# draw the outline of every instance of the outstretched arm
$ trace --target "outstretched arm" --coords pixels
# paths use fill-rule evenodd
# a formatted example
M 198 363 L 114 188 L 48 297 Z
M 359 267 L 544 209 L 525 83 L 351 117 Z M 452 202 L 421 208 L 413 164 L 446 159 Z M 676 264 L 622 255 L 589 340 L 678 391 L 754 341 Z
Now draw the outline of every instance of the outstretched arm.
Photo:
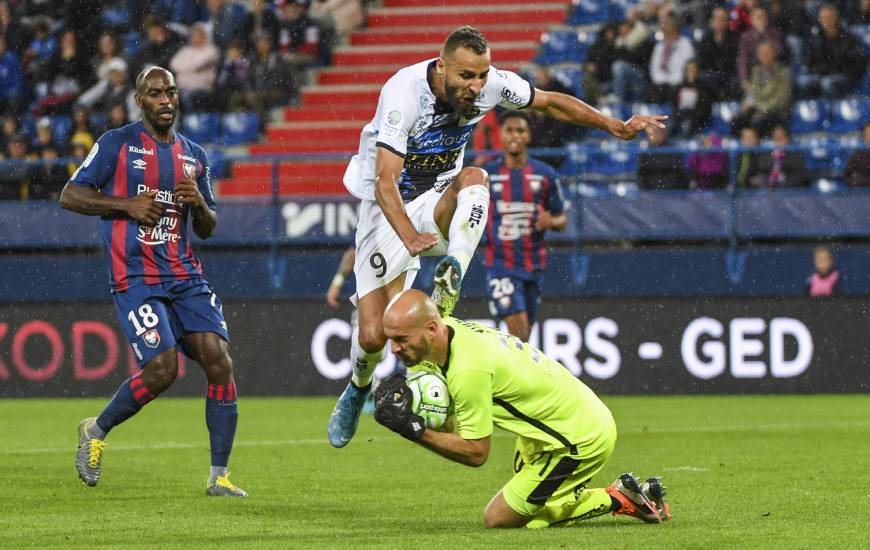
M 530 107 L 535 110 L 549 117 L 559 121 L 576 125 L 598 128 L 620 139 L 630 140 L 635 138 L 637 134 L 645 130 L 651 133 L 655 128 L 665 128 L 664 121 L 669 117 L 661 115 L 635 115 L 625 122 L 606 115 L 597 109 L 576 98 L 557 92 L 549 92 L 535 89 L 534 99 Z

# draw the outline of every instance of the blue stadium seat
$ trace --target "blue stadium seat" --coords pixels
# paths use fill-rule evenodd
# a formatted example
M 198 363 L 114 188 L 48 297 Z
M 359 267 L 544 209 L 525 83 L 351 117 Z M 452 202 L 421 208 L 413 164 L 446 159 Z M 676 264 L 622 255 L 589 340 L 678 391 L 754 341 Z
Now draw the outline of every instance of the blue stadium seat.
M 222 130 L 219 142 L 225 145 L 238 145 L 251 142 L 256 141 L 258 137 L 260 126 L 260 120 L 256 113 L 250 112 L 225 113 L 221 119 L 221 124 Z
M 551 67 L 550 71 L 553 76 L 557 78 L 570 89 L 575 96 L 580 98 L 584 97 L 584 92 L 582 84 L 582 80 L 584 71 L 580 67 L 570 66 L 562 66 L 560 67 Z
M 594 153 L 587 168 L 587 172 L 593 174 L 601 176 L 605 178 L 636 173 L 637 169 L 637 154 L 632 150 L 626 148 L 616 147 L 598 150 Z
M 621 7 L 613 5 L 609 0 L 575 0 L 574 5 L 568 19 L 568 24 L 573 25 L 581 25 L 595 23 L 602 23 L 611 19 L 622 18 L 623 10 Z
M 730 133 L 730 125 L 733 118 L 739 113 L 740 107 L 739 102 L 734 101 L 730 102 L 717 102 L 712 105 L 712 115 L 711 122 L 707 130 L 722 135 L 726 135 Z
M 642 115 L 646 116 L 653 115 L 665 115 L 669 116 L 673 114 L 672 104 L 663 103 L 635 103 L 631 105 L 630 114 L 633 115 Z
M 55 144 L 61 147 L 65 148 L 73 127 L 72 119 L 68 116 L 50 116 L 49 119 L 51 123 L 52 132 L 54 137 Z
M 856 25 L 851 28 L 852 33 L 861 41 L 866 52 L 870 53 L 870 25 Z
M 792 108 L 791 114 L 790 129 L 793 134 L 805 134 L 809 133 L 822 132 L 828 124 L 827 117 L 827 106 L 826 102 L 819 100 L 803 100 L 795 103 Z
M 829 130 L 834 133 L 844 133 L 860 131 L 864 123 L 870 121 L 870 100 L 863 98 L 836 100 L 831 103 L 831 118 Z
M 585 173 L 591 160 L 587 148 L 581 143 L 572 142 L 567 144 L 566 158 L 559 170 L 560 175 L 575 176 Z
M 594 33 L 578 32 L 573 29 L 555 30 L 542 35 L 540 52 L 535 59 L 536 64 L 552 64 L 564 62 L 581 62 L 585 60 L 588 49 L 595 37 Z
M 132 59 L 134 57 L 140 52 L 142 43 L 144 39 L 138 32 L 129 32 L 121 35 L 121 41 L 123 45 L 123 49 L 124 53 L 128 59 Z
M 192 113 L 184 115 L 182 122 L 182 133 L 189 138 L 198 143 L 211 143 L 215 142 L 219 135 L 221 123 L 221 117 L 220 113 Z

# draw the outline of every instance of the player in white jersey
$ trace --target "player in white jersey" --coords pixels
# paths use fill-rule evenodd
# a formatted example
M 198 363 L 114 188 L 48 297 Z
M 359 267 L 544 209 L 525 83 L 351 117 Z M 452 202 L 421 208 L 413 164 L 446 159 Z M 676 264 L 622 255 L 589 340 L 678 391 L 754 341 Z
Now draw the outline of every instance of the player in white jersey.
M 362 130 L 359 151 L 350 162 L 343 181 L 348 190 L 362 201 L 356 235 L 356 294 L 352 299 L 358 309 L 358 322 L 353 331 L 351 345 L 352 379 L 333 410 L 328 427 L 329 442 L 336 447 L 344 447 L 355 433 L 376 364 L 383 358 L 386 341 L 381 319 L 391 298 L 411 285 L 419 268 L 418 254 L 444 256 L 435 270 L 433 299 L 442 315 L 450 315 L 459 293 L 460 284 L 485 228 L 490 199 L 486 172 L 477 167 L 463 167 L 463 151 L 476 123 L 497 106 L 512 109 L 530 108 L 563 122 L 598 128 L 622 139 L 632 139 L 641 131 L 664 127 L 662 116 L 634 116 L 625 122 L 609 117 L 572 96 L 538 90 L 516 74 L 491 67 L 489 46 L 482 34 L 471 26 L 459 27 L 448 36 L 438 57 L 400 70 L 383 85 L 374 119 Z

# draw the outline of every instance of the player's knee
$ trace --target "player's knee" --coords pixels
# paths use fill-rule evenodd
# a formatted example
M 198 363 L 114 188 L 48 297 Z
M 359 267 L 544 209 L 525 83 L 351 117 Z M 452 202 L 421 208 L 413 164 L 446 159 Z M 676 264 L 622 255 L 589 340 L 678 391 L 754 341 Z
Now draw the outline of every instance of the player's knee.
M 515 523 L 495 512 L 494 507 L 488 507 L 484 513 L 483 522 L 485 529 L 513 528 L 518 526 Z
M 142 379 L 147 389 L 152 393 L 156 395 L 161 393 L 170 387 L 177 377 L 178 373 L 178 365 L 177 360 L 174 355 L 170 358 L 165 358 L 161 357 L 145 366 L 142 373 Z
M 461 171 L 456 180 L 457 188 L 460 189 L 474 185 L 488 186 L 489 177 L 487 172 L 481 168 L 477 167 L 466 167 Z
M 376 353 L 384 348 L 386 341 L 386 337 L 380 327 L 360 327 L 359 331 L 358 340 L 360 346 L 365 353 Z
M 225 350 L 210 357 L 206 358 L 203 366 L 209 383 L 216 384 L 224 384 L 229 383 L 233 376 L 233 362 L 231 357 Z

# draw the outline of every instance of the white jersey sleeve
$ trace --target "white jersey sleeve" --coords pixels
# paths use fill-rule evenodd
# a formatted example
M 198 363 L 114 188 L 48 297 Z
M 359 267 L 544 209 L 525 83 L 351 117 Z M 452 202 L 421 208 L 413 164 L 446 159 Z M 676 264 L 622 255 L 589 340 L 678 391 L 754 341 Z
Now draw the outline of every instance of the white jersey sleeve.
M 492 87 L 492 92 L 497 96 L 498 105 L 504 108 L 515 110 L 525 108 L 530 106 L 534 99 L 535 91 L 533 86 L 525 79 L 513 72 L 493 68 L 491 75 L 487 82 L 487 87 Z
M 400 73 L 391 78 L 383 87 L 380 94 L 377 109 L 372 124 L 376 133 L 376 145 L 383 147 L 403 157 L 406 155 L 409 135 L 418 115 L 418 108 L 415 95 L 409 92 L 413 89 L 405 75 Z

